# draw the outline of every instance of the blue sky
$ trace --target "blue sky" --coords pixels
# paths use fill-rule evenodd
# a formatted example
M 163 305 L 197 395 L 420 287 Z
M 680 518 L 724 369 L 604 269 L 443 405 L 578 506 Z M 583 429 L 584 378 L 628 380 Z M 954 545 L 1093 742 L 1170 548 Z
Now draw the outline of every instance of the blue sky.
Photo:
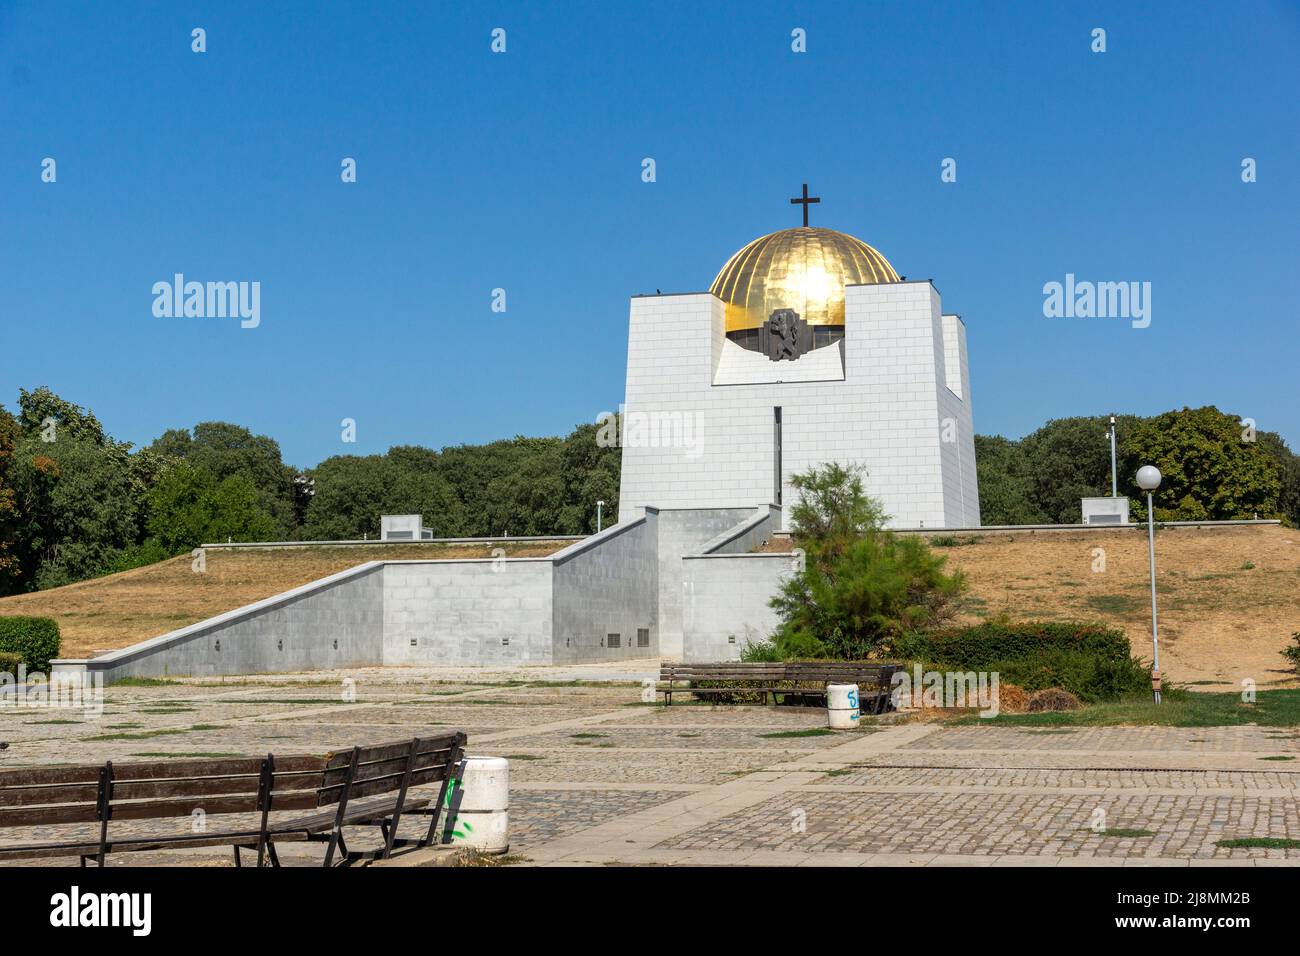
M 291 464 L 410 443 L 435 447 L 520 435 L 562 434 L 620 403 L 624 381 L 628 296 L 646 291 L 703 291 L 730 254 L 755 236 L 799 223 L 789 199 L 805 180 L 822 200 L 811 220 L 871 242 L 908 278 L 933 277 L 946 308 L 967 321 L 976 431 L 1018 436 L 1057 416 L 1219 404 L 1300 446 L 1297 350 L 1300 310 L 1300 4 L 707 3 L 498 4 L 4 3 L 0 13 L 0 402 L 13 409 L 18 387 L 45 385 L 94 410 L 117 437 L 144 444 L 167 428 L 228 419 L 277 438 Z M 193 279 L 261 282 L 261 326 L 242 330 L 236 320 L 154 317 L 152 285 L 179 272 Z M 1044 317 L 1042 286 L 1069 273 L 1095 281 L 1150 281 L 1152 322 Z M 340 182 L 341 158 L 357 159 L 358 182 Z M 342 444 L 340 419 L 357 420 L 357 443 Z M 939 181 L 943 158 L 957 159 L 957 183 Z M 1242 158 L 1257 160 L 1258 182 L 1241 182 Z M 207 53 L 191 52 L 192 28 L 207 30 Z M 490 32 L 506 29 L 507 53 L 492 54 Z M 1106 29 L 1107 52 L 1090 51 L 1092 28 Z M 793 28 L 807 30 L 807 53 L 791 52 Z M 43 158 L 57 160 L 57 183 L 41 182 Z M 657 182 L 641 182 L 642 158 L 656 159 Z M 496 287 L 507 291 L 507 313 L 490 310 Z

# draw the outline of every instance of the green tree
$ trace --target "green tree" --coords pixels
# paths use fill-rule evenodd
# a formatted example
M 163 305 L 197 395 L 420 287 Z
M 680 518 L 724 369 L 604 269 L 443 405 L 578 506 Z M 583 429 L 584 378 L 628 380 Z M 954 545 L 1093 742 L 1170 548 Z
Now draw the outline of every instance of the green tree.
M 276 521 L 261 507 L 259 491 L 244 474 L 232 474 L 220 479 L 208 470 L 184 460 L 177 460 L 163 470 L 149 495 L 148 532 L 169 553 L 181 553 L 205 543 L 231 541 L 255 541 L 272 539 L 277 529 Z
M 1031 498 L 1033 509 L 1051 523 L 1078 523 L 1082 521 L 1081 498 L 1110 495 L 1111 486 L 1111 466 L 1108 416 L 1096 415 L 1052 420 L 1028 435 L 1021 442 L 1025 473 L 1032 476 L 1033 490 Z M 1142 420 L 1131 416 L 1118 416 L 1117 433 L 1121 438 L 1135 429 Z
M 192 431 L 183 428 L 168 430 L 149 446 L 149 451 L 161 458 L 183 459 L 209 472 L 219 480 L 236 475 L 244 476 L 257 491 L 260 508 L 273 517 L 276 526 L 271 538 L 287 539 L 294 533 L 294 470 L 283 463 L 279 444 L 269 436 L 253 434 L 248 428 L 225 422 L 204 422 L 195 425 Z
M 61 398 L 44 385 L 32 391 L 19 388 L 19 421 L 23 431 L 28 436 L 40 434 L 45 430 L 47 422 L 54 422 L 54 441 L 67 439 L 101 445 L 109 441 L 102 425 L 92 412 Z
M 621 449 L 615 445 L 602 445 L 597 439 L 599 430 L 596 424 L 582 424 L 564 439 L 561 451 L 562 472 L 565 488 L 565 501 L 555 533 L 579 534 L 596 532 L 597 501 L 603 501 L 604 526 L 608 526 L 616 521 L 619 505 L 619 487 L 621 471 Z
M 309 472 L 315 492 L 307 509 L 301 534 L 306 540 L 329 540 L 375 538 L 379 535 L 381 515 L 388 514 L 420 513 L 425 525 L 440 537 L 462 536 L 464 526 L 461 502 L 439 469 L 437 452 L 414 446 L 401 446 L 390 449 L 386 455 L 331 457 Z
M 1133 513 L 1136 520 L 1146 520 L 1145 494 L 1135 485 L 1135 473 L 1142 464 L 1153 464 L 1161 470 L 1162 482 L 1154 497 L 1157 520 L 1219 520 L 1278 517 L 1282 483 L 1279 464 L 1257 440 L 1249 440 L 1240 419 L 1211 406 L 1167 412 L 1139 422 L 1126 436 L 1123 443 L 1122 493 L 1127 492 L 1133 500 Z
M 791 480 L 801 496 L 792 509 L 793 538 L 803 552 L 803 567 L 788 579 L 771 602 L 781 621 L 773 638 L 777 654 L 784 659 L 806 657 L 865 658 L 904 632 L 933 625 L 947 618 L 966 585 L 962 573 L 944 574 L 945 558 L 934 554 L 920 536 L 901 536 L 884 529 L 881 506 L 864 494 L 861 469 L 832 464 L 815 468 Z
M 54 442 L 45 442 L 38 433 L 24 437 L 16 448 L 10 471 L 19 516 L 17 534 L 22 587 L 48 588 L 92 576 L 119 551 L 133 547 L 138 540 L 143 502 L 139 496 L 140 478 L 127 446 L 107 441 L 102 445 L 88 439 L 72 439 L 64 433 Z
M 1291 451 L 1285 441 L 1277 433 L 1260 431 L 1257 436 L 1260 447 L 1270 456 L 1278 468 L 1280 484 L 1278 503 L 1278 509 L 1291 527 L 1300 527 L 1300 457 Z
M 21 426 L 15 417 L 0 404 L 0 596 L 17 590 L 20 574 L 18 527 L 19 514 L 17 508 L 16 495 L 10 474 L 16 447 L 22 436 Z
M 1035 503 L 1035 492 L 1033 476 L 1020 443 L 1000 436 L 976 435 L 974 439 L 979 490 L 981 522 L 986 525 L 1013 525 L 1047 523 L 1049 518 Z

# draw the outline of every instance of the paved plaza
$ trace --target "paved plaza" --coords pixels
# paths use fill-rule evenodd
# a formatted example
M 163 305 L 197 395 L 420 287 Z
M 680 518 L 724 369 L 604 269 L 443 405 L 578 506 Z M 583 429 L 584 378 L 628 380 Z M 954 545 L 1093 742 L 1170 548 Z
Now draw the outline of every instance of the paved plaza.
M 1020 728 L 887 720 L 847 732 L 821 733 L 826 715 L 820 709 L 645 704 L 638 680 L 654 671 L 640 664 L 494 670 L 397 668 L 107 689 L 104 713 L 91 719 L 76 711 L 0 710 L 0 768 L 59 763 L 129 762 L 153 758 L 300 753 L 462 729 L 469 735 L 469 754 L 509 757 L 511 778 L 511 857 L 521 865 L 697 864 L 710 865 L 1300 865 L 1300 849 L 1220 848 L 1218 841 L 1243 838 L 1300 838 L 1300 733 L 1291 728 Z M 231 865 L 229 849 L 112 855 L 110 865 Z M 89 828 L 0 829 L 0 844 L 88 835 Z M 307 865 L 320 859 L 320 847 L 284 846 L 285 865 Z M 113 833 L 122 835 L 189 823 L 114 823 Z M 23 865 L 76 864 L 74 859 Z M 364 847 L 367 834 L 348 841 Z

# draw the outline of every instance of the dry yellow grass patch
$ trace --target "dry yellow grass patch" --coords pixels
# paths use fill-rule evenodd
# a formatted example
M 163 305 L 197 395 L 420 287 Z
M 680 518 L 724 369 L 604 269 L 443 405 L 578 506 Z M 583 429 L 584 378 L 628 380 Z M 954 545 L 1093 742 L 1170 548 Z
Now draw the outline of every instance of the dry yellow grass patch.
M 408 545 L 300 548 L 247 551 L 208 550 L 205 573 L 192 572 L 188 555 L 121 573 L 45 591 L 0 598 L 0 615 L 33 615 L 57 619 L 62 633 L 61 656 L 77 658 L 123 647 L 249 604 L 372 560 L 386 559 L 491 558 L 491 545 Z M 572 542 L 540 542 L 502 546 L 509 557 L 538 557 L 552 554 Z
M 1241 679 L 1252 678 L 1261 687 L 1296 683 L 1280 653 L 1300 627 L 1300 531 L 1274 526 L 1215 529 L 1167 529 L 1156 533 L 1162 670 L 1168 679 L 1221 691 L 1240 686 Z M 1146 533 L 1144 528 L 1096 532 L 955 535 L 960 545 L 935 549 L 966 575 L 971 585 L 960 622 L 971 623 L 1003 613 L 1015 619 L 1091 619 L 1124 629 L 1138 657 L 1151 659 L 1149 576 Z M 1104 550 L 1105 571 L 1093 571 L 1096 547 Z M 788 547 L 777 538 L 768 549 Z

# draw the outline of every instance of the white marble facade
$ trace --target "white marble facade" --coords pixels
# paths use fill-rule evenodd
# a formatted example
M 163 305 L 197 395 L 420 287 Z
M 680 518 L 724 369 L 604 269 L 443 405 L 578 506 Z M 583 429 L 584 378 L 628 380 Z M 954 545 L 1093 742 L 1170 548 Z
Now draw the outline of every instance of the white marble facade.
M 631 299 L 619 521 L 638 517 L 646 505 L 662 508 L 722 508 L 778 501 L 776 408 L 780 408 L 780 502 L 786 519 L 794 497 L 788 478 L 818 464 L 834 461 L 866 466 L 868 492 L 882 501 L 892 527 L 962 528 L 980 524 L 965 329 L 959 316 L 943 314 L 939 293 L 929 280 L 846 286 L 845 292 L 844 343 L 815 349 L 792 361 L 775 361 L 730 342 L 724 334 L 724 303 L 710 293 L 642 296 Z

